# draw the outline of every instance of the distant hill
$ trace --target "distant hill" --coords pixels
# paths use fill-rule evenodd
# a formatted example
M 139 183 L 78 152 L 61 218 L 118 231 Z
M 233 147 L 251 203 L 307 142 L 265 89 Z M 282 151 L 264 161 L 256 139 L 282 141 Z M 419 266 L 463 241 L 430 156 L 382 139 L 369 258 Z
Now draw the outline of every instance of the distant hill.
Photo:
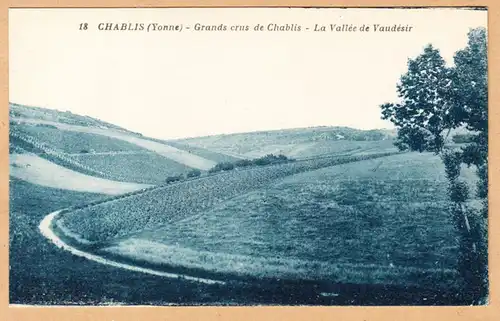
M 172 140 L 163 140 L 146 137 L 116 125 L 90 117 L 78 115 L 67 111 L 60 111 L 11 103 L 9 108 L 10 122 L 10 152 L 16 154 L 28 153 L 35 154 L 56 164 L 87 175 L 117 181 L 147 184 L 157 184 L 172 176 L 185 175 L 194 169 L 206 172 L 218 163 L 258 158 L 268 154 L 283 155 L 297 159 L 303 159 L 320 156 L 369 154 L 395 151 L 392 140 L 395 135 L 395 130 L 362 130 L 346 127 L 335 127 L 329 126 L 263 131 Z
M 363 130 L 346 127 L 323 126 L 321 127 L 313 127 L 242 133 L 217 135 L 183 139 L 176 140 L 175 142 L 223 153 L 237 157 L 250 158 L 259 157 L 269 153 L 282 154 L 287 156 L 300 158 L 356 150 L 362 150 L 376 148 L 383 146 L 383 148 L 393 148 L 392 140 L 396 135 L 396 131 L 387 129 Z
M 132 132 L 113 124 L 87 116 L 76 115 L 69 111 L 61 111 L 39 107 L 30 106 L 13 103 L 9 103 L 9 116 L 11 120 L 18 118 L 23 118 L 41 120 L 55 122 L 72 125 L 76 125 L 88 127 L 94 127 L 106 129 L 112 129 L 140 135 L 140 134 Z
M 164 141 L 146 137 L 123 128 L 91 117 L 78 115 L 73 113 L 28 106 L 11 103 L 9 107 L 9 153 L 14 154 L 31 154 L 30 158 L 33 162 L 42 163 L 38 158 L 42 158 L 58 165 L 55 169 L 62 167 L 89 176 L 116 181 L 141 183 L 146 184 L 156 184 L 164 182 L 168 177 L 184 175 L 193 170 L 207 171 L 220 161 L 232 161 L 237 159 L 226 155 L 187 146 L 180 144 L 170 145 Z M 16 169 L 19 175 L 25 175 Z M 33 163 L 32 168 L 37 164 Z

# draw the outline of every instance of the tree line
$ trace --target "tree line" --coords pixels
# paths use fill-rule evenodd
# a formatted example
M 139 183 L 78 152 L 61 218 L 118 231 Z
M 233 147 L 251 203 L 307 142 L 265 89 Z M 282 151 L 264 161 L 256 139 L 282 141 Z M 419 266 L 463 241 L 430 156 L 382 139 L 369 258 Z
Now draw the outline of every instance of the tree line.
M 451 203 L 450 210 L 460 235 L 459 240 L 460 253 L 459 270 L 472 303 L 484 302 L 488 293 L 488 252 L 487 248 L 488 192 L 488 116 L 487 63 L 487 34 L 485 28 L 477 28 L 469 30 L 467 46 L 455 52 L 453 66 L 447 66 L 438 49 L 429 44 L 417 58 L 408 60 L 408 69 L 397 84 L 398 102 L 381 104 L 382 119 L 391 121 L 399 131 L 394 144 L 401 150 L 409 150 L 421 152 L 433 152 L 441 157 L 445 166 L 448 183 L 448 192 Z M 459 176 L 463 165 L 475 167 L 479 178 L 475 194 L 482 204 L 480 210 L 469 205 L 472 194 L 467 183 Z M 450 131 L 458 128 L 465 129 L 468 134 L 455 138 L 455 142 L 465 144 L 451 149 L 447 144 Z

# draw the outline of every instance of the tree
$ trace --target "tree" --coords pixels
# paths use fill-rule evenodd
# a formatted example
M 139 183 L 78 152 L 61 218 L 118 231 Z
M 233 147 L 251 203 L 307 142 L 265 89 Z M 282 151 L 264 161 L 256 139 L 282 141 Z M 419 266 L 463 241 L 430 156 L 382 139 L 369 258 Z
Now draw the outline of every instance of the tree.
M 467 47 L 454 53 L 454 67 L 447 67 L 438 50 L 429 45 L 425 48 L 423 53 L 415 59 L 409 59 L 407 73 L 402 76 L 397 86 L 397 91 L 400 101 L 396 103 L 386 103 L 381 106 L 383 119 L 389 120 L 396 125 L 399 133 L 394 144 L 401 150 L 430 151 L 441 156 L 446 168 L 446 175 L 449 183 L 448 192 L 452 205 L 450 210 L 453 215 L 460 234 L 460 250 L 459 269 L 467 287 L 467 291 L 475 301 L 484 299 L 487 294 L 487 248 L 488 140 L 487 47 L 486 30 L 482 28 L 469 30 Z M 482 201 L 482 209 L 478 211 L 467 207 L 467 201 L 470 195 L 468 185 L 459 178 L 462 164 L 476 167 L 479 179 L 477 195 Z M 472 133 L 470 141 L 466 146 L 453 150 L 446 146 L 447 138 L 451 130 L 463 126 Z
M 397 140 L 399 148 L 403 150 L 433 151 L 438 152 L 442 150 L 445 139 L 444 132 L 458 126 L 450 115 L 451 106 L 449 97 L 451 93 L 450 87 L 452 82 L 451 78 L 452 74 L 451 69 L 446 67 L 444 60 L 441 56 L 439 50 L 428 44 L 422 54 L 415 59 L 408 59 L 408 72 L 401 77 L 400 82 L 397 86 L 397 92 L 402 101 L 398 103 L 387 103 L 381 106 L 383 119 L 388 119 L 398 127 L 399 131 Z

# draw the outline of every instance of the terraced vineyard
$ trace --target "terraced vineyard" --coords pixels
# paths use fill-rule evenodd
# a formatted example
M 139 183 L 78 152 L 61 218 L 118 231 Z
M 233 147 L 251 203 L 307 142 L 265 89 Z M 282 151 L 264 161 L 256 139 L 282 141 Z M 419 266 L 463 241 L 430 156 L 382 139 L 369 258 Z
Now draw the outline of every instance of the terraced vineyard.
M 155 153 L 146 151 L 139 153 L 125 153 L 103 154 L 83 154 L 74 156 L 78 162 L 92 168 L 97 168 L 101 171 L 105 172 L 112 179 L 120 181 L 155 184 L 163 183 L 167 177 L 187 173 L 191 168 L 179 163 L 170 160 Z
M 254 133 L 171 141 L 152 139 L 89 119 L 50 113 L 39 119 L 34 118 L 15 120 L 10 127 L 11 176 L 40 186 L 75 191 L 108 194 L 105 198 L 65 210 L 48 227 L 70 245 L 84 251 L 136 267 L 143 267 L 191 276 L 224 280 L 236 289 L 242 284 L 262 290 L 282 282 L 297 288 L 290 293 L 298 294 L 307 287 L 317 296 L 319 290 L 347 286 L 347 293 L 369 286 L 371 290 L 389 287 L 405 292 L 408 286 L 426 293 L 429 289 L 451 291 L 459 287 L 456 266 L 458 252 L 455 227 L 449 214 L 443 165 L 440 160 L 430 154 L 398 153 L 389 136 L 376 140 L 338 139 L 333 129 L 301 129 L 270 133 Z M 270 153 L 287 155 L 297 160 L 273 165 L 255 164 L 230 170 L 221 165 L 262 156 Z M 165 180 L 201 167 L 205 169 L 192 177 L 166 184 Z M 473 184 L 478 176 L 470 169 L 464 169 L 463 178 Z M 222 171 L 205 171 L 218 162 Z M 363 131 L 353 131 L 354 135 L 362 135 Z
M 299 158 L 311 157 L 320 155 L 340 153 L 356 149 L 361 150 L 372 148 L 395 148 L 392 144 L 393 133 L 389 131 L 379 130 L 364 131 L 343 127 L 313 127 L 304 128 L 268 131 L 200 137 L 177 140 L 180 143 L 211 150 L 230 155 L 238 155 L 242 157 L 254 158 L 263 156 L 270 153 L 277 154 L 283 154 L 290 157 Z
M 194 146 L 182 143 L 175 141 L 168 141 L 167 144 L 174 147 L 188 152 L 198 156 L 218 162 L 234 162 L 242 158 L 234 157 L 226 154 L 220 153 L 215 152 L 207 149 Z
M 207 271 L 209 273 L 225 273 L 263 278 L 315 279 L 346 283 L 409 285 L 447 288 L 456 286 L 456 271 L 457 247 L 453 222 L 447 210 L 446 183 L 443 166 L 439 158 L 429 154 L 409 153 L 342 164 L 335 158 L 306 161 L 236 172 L 231 172 L 153 190 L 122 199 L 71 212 L 64 216 L 64 226 L 87 240 L 101 242 L 105 253 L 137 262 Z
M 313 160 L 303 161 L 277 165 L 273 165 L 245 170 L 235 170 L 198 179 L 183 182 L 151 190 L 139 195 L 134 195 L 124 199 L 113 201 L 87 208 L 72 211 L 64 216 L 66 228 L 89 241 L 106 241 L 112 238 L 126 235 L 146 229 L 152 229 L 179 219 L 185 218 L 208 209 L 228 199 L 255 189 L 263 187 L 277 179 L 290 175 L 342 163 L 355 161 L 362 158 L 346 157 L 341 158 L 332 157 Z M 373 155 L 368 157 L 379 157 L 383 155 Z
M 15 125 L 15 130 L 21 133 L 34 137 L 38 140 L 62 152 L 71 154 L 75 153 L 106 152 L 135 151 L 140 151 L 144 152 L 145 150 L 135 145 L 125 141 L 101 135 L 64 130 L 48 126 L 21 124 L 19 125 Z

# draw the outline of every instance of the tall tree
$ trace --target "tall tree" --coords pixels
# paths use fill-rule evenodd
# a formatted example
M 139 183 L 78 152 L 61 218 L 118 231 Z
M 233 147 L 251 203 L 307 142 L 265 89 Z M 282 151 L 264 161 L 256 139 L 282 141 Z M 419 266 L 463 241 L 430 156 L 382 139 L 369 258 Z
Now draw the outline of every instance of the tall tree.
M 439 50 L 428 44 L 422 54 L 415 59 L 408 59 L 408 72 L 400 77 L 400 81 L 397 85 L 397 91 L 401 101 L 397 103 L 388 103 L 381 106 L 383 119 L 388 119 L 398 127 L 399 131 L 396 144 L 401 149 L 407 149 L 421 151 L 430 151 L 439 152 L 443 146 L 445 130 L 456 127 L 450 114 L 451 106 L 449 100 L 452 74 L 450 68 L 446 67 L 444 60 L 441 56 Z
M 440 155 L 446 167 L 446 175 L 449 182 L 449 194 L 452 205 L 450 209 L 453 214 L 460 236 L 460 252 L 459 269 L 466 284 L 467 290 L 475 301 L 484 299 L 487 294 L 487 238 L 488 150 L 487 38 L 485 28 L 476 28 L 468 32 L 468 45 L 455 53 L 453 67 L 447 67 L 438 50 L 428 44 L 421 55 L 414 59 L 409 59 L 407 73 L 402 76 L 396 87 L 400 101 L 396 103 L 388 103 L 381 105 L 383 119 L 390 120 L 398 128 L 398 135 L 395 144 L 400 150 L 431 151 Z M 476 167 L 479 178 L 476 195 L 482 200 L 482 209 L 478 211 L 467 207 L 467 201 L 470 195 L 468 187 L 460 178 L 461 164 Z M 447 148 L 446 143 L 450 130 L 463 126 L 474 134 L 470 143 L 458 149 Z

